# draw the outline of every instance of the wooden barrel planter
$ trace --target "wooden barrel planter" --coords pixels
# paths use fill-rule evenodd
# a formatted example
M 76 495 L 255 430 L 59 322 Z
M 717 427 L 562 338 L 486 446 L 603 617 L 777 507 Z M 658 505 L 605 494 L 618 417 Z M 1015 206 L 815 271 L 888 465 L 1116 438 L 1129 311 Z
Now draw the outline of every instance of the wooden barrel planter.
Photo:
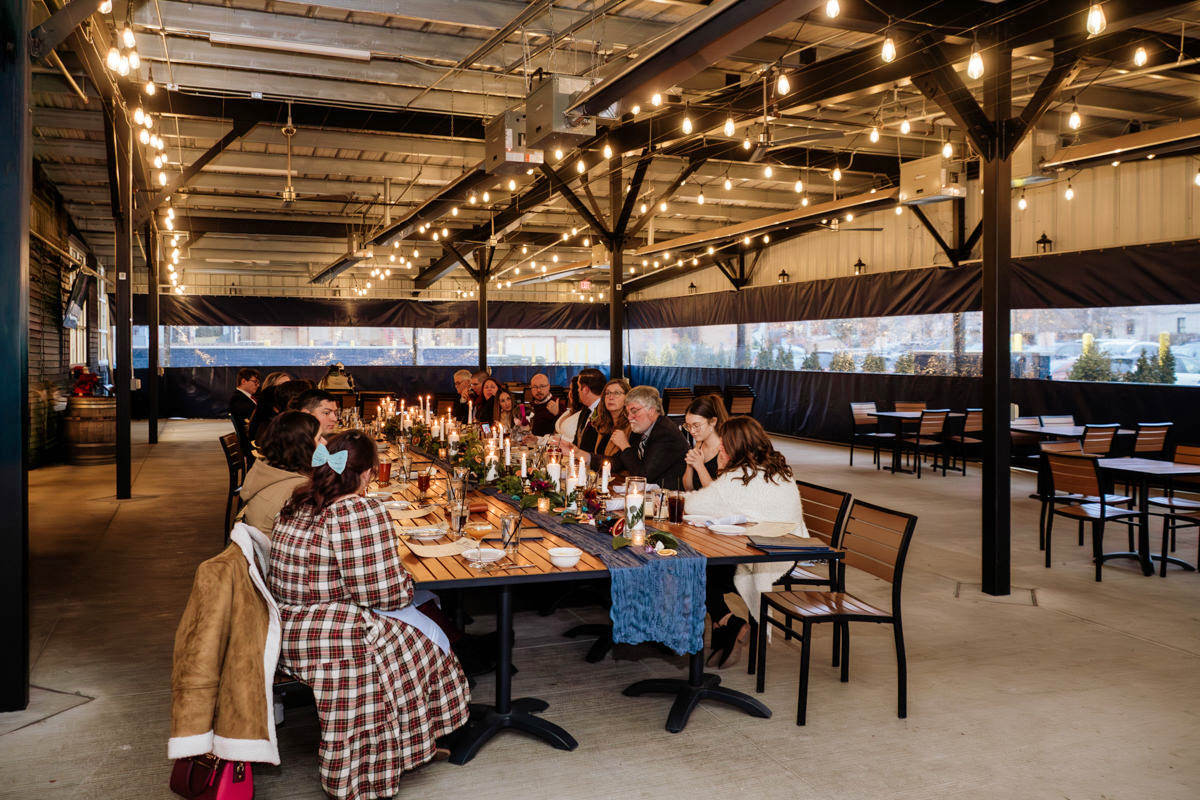
M 113 463 L 115 459 L 116 419 L 116 399 L 112 397 L 79 397 L 73 396 L 69 398 L 65 421 L 65 432 L 68 446 L 70 464 L 87 465 Z

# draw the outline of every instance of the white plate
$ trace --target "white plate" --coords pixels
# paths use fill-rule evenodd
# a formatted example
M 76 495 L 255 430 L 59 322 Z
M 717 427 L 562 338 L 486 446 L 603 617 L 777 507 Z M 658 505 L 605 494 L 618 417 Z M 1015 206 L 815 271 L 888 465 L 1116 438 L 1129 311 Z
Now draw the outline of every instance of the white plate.
M 414 527 L 400 530 L 402 534 L 418 541 L 425 541 L 438 539 L 446 535 L 448 529 L 446 525 L 443 524 L 439 525 L 431 525 Z
M 412 507 L 411 502 L 400 500 L 389 500 L 382 502 L 386 509 L 406 510 Z
M 734 525 L 712 525 L 707 528 L 712 532 L 724 535 L 746 535 L 746 529 L 740 526 Z
M 483 547 L 468 549 L 462 553 L 463 557 L 469 562 L 474 562 L 493 563 L 501 559 L 505 556 L 505 552 L 499 549 Z
M 392 498 L 392 492 L 386 491 L 371 491 L 365 496 L 381 501 L 390 501 Z
M 713 518 L 702 515 L 690 515 L 686 514 L 682 516 L 683 521 L 691 525 L 699 526 L 703 526 Z

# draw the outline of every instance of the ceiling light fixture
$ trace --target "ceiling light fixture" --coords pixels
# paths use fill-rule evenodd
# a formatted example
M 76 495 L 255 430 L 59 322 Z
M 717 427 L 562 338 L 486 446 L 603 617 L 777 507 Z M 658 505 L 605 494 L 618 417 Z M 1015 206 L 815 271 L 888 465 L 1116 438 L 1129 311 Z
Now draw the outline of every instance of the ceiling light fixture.
M 790 82 L 785 72 L 781 71 L 778 75 L 776 83 L 776 93 L 781 96 L 786 95 L 790 92 Z
M 724 181 L 723 186 L 726 191 L 730 191 L 732 188 L 732 182 L 727 176 Z
M 682 121 L 681 128 L 683 134 L 690 135 L 693 130 L 693 124 L 690 116 L 685 114 Z
M 1064 194 L 1065 199 L 1069 201 L 1074 199 L 1075 194 L 1072 186 L 1069 182 Z
M 723 132 L 726 137 L 732 137 L 735 132 L 735 124 L 732 116 L 727 118 L 724 124 Z
M 1140 68 L 1146 65 L 1148 61 L 1148 55 L 1146 49 L 1140 45 L 1135 51 L 1133 58 L 1133 61 L 1136 66 Z
M 946 141 L 943 145 L 941 152 L 943 157 L 948 159 L 953 157 L 954 152 L 952 142 Z
M 1086 29 L 1091 36 L 1097 36 L 1104 32 L 1107 26 L 1106 18 L 1101 3 L 1092 3 L 1088 10 L 1086 20 Z
M 825 4 L 825 13 L 828 18 L 836 18 L 840 13 L 840 5 L 838 0 L 828 0 Z
M 886 35 L 881 49 L 881 58 L 884 63 L 891 63 L 896 59 L 897 53 L 895 42 L 890 35 Z
M 652 105 L 656 107 L 661 106 L 662 102 L 662 97 L 660 93 L 656 92 L 652 95 L 651 101 Z
M 1079 130 L 1082 123 L 1082 119 L 1077 106 L 1073 100 L 1073 108 L 1068 120 L 1068 126 L 1073 130 Z
M 970 78 L 974 80 L 980 79 L 984 73 L 984 64 L 977 42 L 973 44 L 967 67 L 967 73 Z
M 901 134 L 906 135 L 911 132 L 911 124 L 909 120 L 905 117 L 900 124 L 899 129 Z
M 839 182 L 842 178 L 842 173 L 839 166 L 835 166 L 831 174 L 831 179 L 835 182 Z

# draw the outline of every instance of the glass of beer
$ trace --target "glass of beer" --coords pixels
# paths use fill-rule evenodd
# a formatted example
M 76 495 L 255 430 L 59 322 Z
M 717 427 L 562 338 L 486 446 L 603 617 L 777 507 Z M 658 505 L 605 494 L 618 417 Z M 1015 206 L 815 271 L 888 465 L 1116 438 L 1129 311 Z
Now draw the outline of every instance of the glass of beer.
M 684 496 L 682 492 L 678 490 L 672 490 L 667 493 L 667 498 L 668 518 L 671 523 L 682 523 L 684 511 Z
M 431 484 L 431 475 L 428 469 L 419 472 L 417 478 L 417 487 L 421 500 L 427 499 L 429 489 Z
M 377 479 L 380 485 L 388 485 L 391 481 L 391 471 L 392 463 L 389 461 L 381 461 L 378 468 Z

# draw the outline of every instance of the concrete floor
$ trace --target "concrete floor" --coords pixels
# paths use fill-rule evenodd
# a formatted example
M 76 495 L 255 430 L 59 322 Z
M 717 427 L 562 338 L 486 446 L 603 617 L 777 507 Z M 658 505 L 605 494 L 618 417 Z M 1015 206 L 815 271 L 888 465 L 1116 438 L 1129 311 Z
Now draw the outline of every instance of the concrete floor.
M 582 661 L 588 643 L 561 638 L 560 632 L 595 610 L 565 610 L 549 618 L 518 614 L 515 692 L 549 700 L 546 717 L 568 729 L 581 742 L 576 752 L 563 753 L 515 734 L 501 735 L 467 767 L 432 764 L 408 776 L 405 796 L 425 798 L 602 797 L 677 797 L 689 792 L 768 798 L 1194 798 L 1200 795 L 1200 725 L 1194 683 L 1200 669 L 1200 575 L 1172 569 L 1167 579 L 1141 577 L 1131 562 L 1110 562 L 1096 585 L 1087 553 L 1065 529 L 1056 541 L 1054 569 L 1041 567 L 1030 475 L 1013 473 L 1013 595 L 1000 599 L 979 593 L 978 476 L 891 476 L 862 463 L 850 470 L 844 448 L 785 441 L 780 444 L 801 479 L 849 489 L 865 500 L 915 513 L 920 517 L 905 576 L 904 595 L 910 683 L 908 720 L 895 717 L 895 665 L 889 630 L 866 625 L 855 628 L 851 682 L 843 685 L 828 664 L 829 630 L 818 631 L 806 728 L 793 725 L 799 648 L 777 639 L 770 647 L 766 701 L 775 716 L 763 721 L 717 705 L 702 705 L 681 735 L 665 733 L 666 700 L 625 698 L 619 689 L 642 677 L 682 674 L 682 664 L 645 649 L 625 649 L 597 666 Z M 155 448 L 136 445 L 134 499 L 116 503 L 111 468 L 50 467 L 30 473 L 33 592 L 33 697 L 29 711 L 0 716 L 0 798 L 170 798 L 166 752 L 172 639 L 197 563 L 219 550 L 226 475 L 216 438 L 228 425 L 210 421 L 170 421 Z M 284 765 L 259 769 L 257 798 L 321 798 L 314 759 L 318 729 L 314 710 L 296 709 L 279 730 Z M 852 570 L 849 589 L 886 605 L 888 586 Z M 753 683 L 741 667 L 723 671 L 724 683 L 751 692 Z M 1181 556 L 1196 557 L 1196 533 L 1180 537 Z M 491 680 L 481 680 L 475 696 L 490 698 Z

